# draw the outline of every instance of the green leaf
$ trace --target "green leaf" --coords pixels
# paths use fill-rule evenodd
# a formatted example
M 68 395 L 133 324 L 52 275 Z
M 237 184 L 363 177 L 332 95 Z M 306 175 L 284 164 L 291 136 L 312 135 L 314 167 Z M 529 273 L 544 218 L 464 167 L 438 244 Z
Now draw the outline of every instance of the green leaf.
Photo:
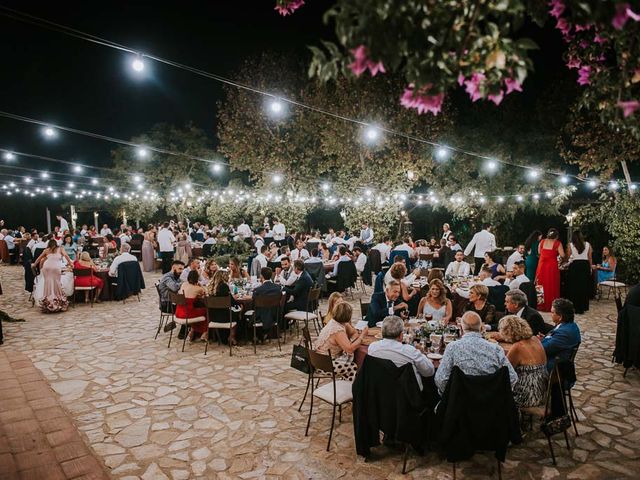
M 539 49 L 539 46 L 532 40 L 528 38 L 522 38 L 517 40 L 515 44 L 517 48 L 525 50 L 535 50 Z

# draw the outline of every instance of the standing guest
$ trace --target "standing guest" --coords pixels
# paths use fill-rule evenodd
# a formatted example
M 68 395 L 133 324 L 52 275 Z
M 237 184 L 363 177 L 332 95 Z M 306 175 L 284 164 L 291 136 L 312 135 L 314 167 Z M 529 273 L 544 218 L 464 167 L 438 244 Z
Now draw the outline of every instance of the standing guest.
M 179 233 L 178 236 L 176 245 L 174 258 L 181 261 L 186 264 L 192 256 L 192 253 L 190 237 L 188 237 L 186 233 Z
M 288 294 L 288 300 L 285 306 L 285 312 L 296 310 L 299 311 L 307 311 L 307 299 L 309 292 L 313 285 L 313 280 L 309 274 L 309 273 L 304 270 L 304 262 L 299 259 L 294 262 L 294 273 L 298 277 L 293 285 L 284 287 L 284 291 Z
M 524 244 L 520 244 L 517 248 L 508 258 L 505 267 L 507 272 L 512 271 L 513 264 L 520 261 L 524 261 L 525 248 Z
M 538 260 L 538 246 L 542 238 L 542 233 L 535 229 L 529 236 L 525 242 L 525 274 L 530 280 L 534 281 L 537 268 Z
M 386 263 L 389 259 L 389 255 L 391 251 L 392 247 L 391 240 L 389 236 L 384 236 L 381 243 L 376 244 L 372 249 L 380 251 L 381 263 Z
M 481 319 L 486 330 L 496 330 L 498 325 L 496 314 L 495 306 L 487 301 L 489 291 L 487 287 L 481 284 L 475 284 L 469 288 L 469 301 L 465 307 L 465 311 L 470 311 L 476 313 Z
M 507 272 L 507 277 L 505 280 L 504 285 L 509 286 L 510 289 L 519 289 L 522 284 L 532 281 L 524 274 L 525 268 L 525 261 L 518 261 L 513 264 L 511 272 Z
M 109 272 L 109 276 L 114 277 L 118 277 L 118 268 L 120 264 L 127 262 L 138 262 L 136 257 L 130 253 L 131 248 L 129 244 L 126 243 L 121 245 L 120 255 L 116 256 L 110 266 Z
M 393 280 L 386 285 L 384 292 L 376 292 L 372 294 L 366 318 L 369 327 L 375 327 L 377 323 L 382 322 L 385 317 L 391 315 L 396 315 L 405 316 L 409 308 L 407 304 L 400 299 L 401 289 L 400 282 Z
M 254 242 L 254 246 L 255 248 L 257 253 L 260 254 L 262 250 L 262 248 L 265 244 L 264 240 L 266 235 L 266 231 L 264 227 L 260 227 L 257 229 L 257 233 Z
M 335 309 L 338 304 L 343 302 L 344 298 L 342 294 L 338 292 L 333 292 L 329 297 L 327 304 L 327 312 L 322 319 L 325 326 L 330 320 L 334 318 L 335 314 Z
M 552 302 L 551 309 L 551 318 L 555 326 L 542 340 L 542 345 L 547 356 L 547 369 L 550 373 L 555 365 L 556 358 L 565 359 L 569 359 L 574 348 L 578 346 L 581 342 L 581 337 L 580 330 L 574 319 L 574 309 L 573 305 L 569 300 L 562 298 L 557 298 Z
M 552 228 L 548 231 L 546 238 L 538 246 L 539 260 L 536 273 L 536 280 L 538 284 L 542 285 L 544 292 L 544 302 L 538 305 L 538 310 L 546 312 L 550 311 L 552 302 L 556 299 L 560 297 L 560 273 L 558 265 L 558 256 L 562 262 L 565 257 L 562 243 L 558 240 L 559 234 L 558 229 Z
M 273 219 L 273 239 L 276 241 L 284 241 L 286 234 L 286 228 L 284 224 L 280 222 L 279 218 L 275 217 Z
M 240 261 L 238 257 L 230 257 L 229 262 L 229 276 L 231 281 L 242 279 L 246 279 L 249 278 L 248 273 L 241 268 Z
M 547 389 L 548 375 L 546 366 L 547 358 L 539 338 L 535 337 L 526 321 L 514 315 L 507 315 L 499 321 L 499 332 L 504 341 L 512 344 L 507 355 L 509 362 L 514 368 L 519 379 L 513 387 L 514 400 L 519 408 L 539 406 L 543 403 Z
M 171 268 L 174 256 L 174 244 L 176 240 L 172 232 L 169 228 L 169 223 L 165 222 L 158 233 L 159 250 L 162 262 L 162 273 L 164 274 L 168 272 Z
M 205 267 L 202 273 L 202 278 L 207 282 L 205 283 L 210 284 L 215 274 L 218 270 L 218 266 L 214 258 L 210 258 L 205 262 Z
M 36 262 L 36 266 L 40 266 L 40 270 L 44 283 L 44 288 L 43 297 L 40 303 L 41 308 L 44 313 L 51 313 L 55 312 L 66 311 L 68 307 L 68 300 L 62 288 L 62 260 L 65 259 L 68 265 L 73 265 L 65 250 L 59 246 L 54 239 L 48 241 L 47 247 L 42 253 Z
M 461 276 L 466 276 L 470 275 L 470 265 L 464 261 L 464 254 L 461 250 L 457 250 L 455 254 L 455 261 L 451 262 L 447 267 L 445 274 L 445 276 L 454 276 L 452 277 Z
M 187 282 L 183 283 L 177 293 L 185 295 L 186 304 L 182 305 L 177 305 L 175 315 L 180 318 L 193 318 L 206 316 L 206 308 L 202 307 L 196 307 L 194 304 L 195 301 L 205 296 L 205 290 L 198 284 L 199 272 L 192 269 L 187 277 Z M 194 341 L 198 339 L 205 342 L 208 341 L 208 324 L 205 320 L 191 325 L 189 336 L 190 341 Z
M 158 284 L 159 296 L 159 305 L 162 312 L 167 313 L 172 313 L 171 302 L 169 296 L 169 292 L 177 293 L 180 287 L 181 283 L 180 277 L 184 269 L 184 264 L 179 261 L 173 261 L 169 272 L 165 273 L 160 279 Z
M 144 272 L 152 272 L 155 268 L 155 235 L 153 231 L 148 231 L 144 233 L 144 237 L 141 249 L 143 268 Z
M 261 269 L 268 266 L 268 258 L 267 256 L 269 251 L 267 245 L 262 244 L 261 248 L 258 255 L 254 258 L 251 266 L 252 276 L 257 276 Z
M 461 319 L 462 336 L 460 340 L 449 344 L 446 349 L 435 376 L 435 383 L 440 393 L 443 394 L 454 366 L 457 366 L 466 376 L 474 376 L 491 375 L 501 368 L 506 366 L 509 372 L 510 381 L 512 388 L 517 381 L 518 377 L 513 367 L 509 362 L 502 347 L 496 343 L 492 343 L 484 339 L 482 335 L 483 323 L 478 314 L 473 312 L 466 312 Z
M 490 223 L 484 223 L 481 231 L 476 233 L 471 240 L 464 251 L 465 256 L 469 256 L 473 250 L 474 252 L 475 266 L 475 274 L 478 274 L 485 260 L 485 252 L 493 252 L 496 248 L 496 242 L 495 237 L 491 232 L 492 227 Z
M 69 234 L 66 234 L 63 239 L 63 247 L 69 258 L 75 262 L 78 249 L 77 244 L 73 241 L 73 237 Z
M 340 302 L 335 309 L 335 316 L 324 326 L 319 335 L 316 342 L 316 352 L 325 355 L 330 354 L 333 364 L 335 375 L 352 382 L 357 371 L 357 367 L 353 359 L 353 354 L 357 348 L 361 345 L 364 338 L 368 333 L 368 329 L 366 326 L 360 334 L 351 326 L 352 308 L 347 302 Z
M 105 223 L 100 231 L 100 235 L 102 236 L 113 235 L 113 233 L 106 223 Z
M 293 261 L 300 259 L 304 261 L 310 257 L 309 252 L 304 248 L 304 244 L 302 240 L 298 239 L 296 242 L 296 249 L 292 250 L 290 256 Z
M 63 217 L 61 213 L 60 213 L 56 215 L 56 217 L 60 224 L 60 231 L 64 233 L 64 232 L 69 230 L 69 226 L 67 220 Z
M 444 223 L 442 229 L 443 230 L 443 234 L 441 238 L 447 241 L 450 239 L 450 235 L 454 234 L 453 233 L 450 229 L 450 225 L 448 223 Z
M 373 243 L 374 237 L 374 233 L 372 228 L 370 228 L 368 222 L 363 222 L 360 233 L 360 240 L 365 247 L 370 247 Z
M 615 257 L 611 248 L 606 246 L 602 249 L 602 263 L 596 265 L 597 273 L 597 279 L 598 283 L 605 281 L 611 280 L 615 278 L 615 274 L 617 263 L 616 257 Z
M 236 233 L 242 237 L 244 239 L 250 238 L 252 235 L 251 229 L 248 224 L 246 224 L 244 219 L 241 219 L 241 221 L 236 230 Z
M 434 279 L 429 285 L 429 292 L 421 300 L 418 307 L 418 315 L 423 315 L 432 319 L 442 325 L 445 325 L 451 322 L 453 313 L 452 302 L 446 296 L 446 289 L 443 282 L 438 279 Z
M 104 286 L 104 281 L 100 278 L 94 275 L 89 276 L 78 276 L 74 277 L 74 285 L 77 287 L 95 287 L 94 302 L 100 303 L 100 296 Z M 89 269 L 93 270 L 94 274 L 98 271 L 96 267 L 92 261 L 89 253 L 85 251 L 80 254 L 80 258 L 74 262 L 74 269 L 82 270 Z M 85 300 L 86 304 L 88 301 L 89 291 L 86 291 Z
M 369 347 L 367 354 L 373 357 L 390 360 L 398 367 L 410 363 L 413 367 L 420 390 L 423 389 L 422 377 L 432 377 L 435 372 L 432 362 L 420 351 L 411 345 L 402 343 L 404 331 L 404 323 L 403 319 L 397 316 L 387 316 L 383 321 L 381 332 L 383 338 L 380 341 L 372 343 Z
M 518 289 L 510 289 L 505 295 L 505 306 L 508 313 L 516 316 L 526 321 L 534 335 L 544 334 L 549 331 L 553 327 L 545 323 L 539 312 L 527 305 L 527 297 L 525 293 Z
M 573 303 L 576 314 L 582 314 L 589 310 L 589 300 L 592 289 L 592 249 L 590 244 L 584 240 L 582 233 L 578 230 L 575 230 L 572 235 L 572 240 L 569 245 L 569 262 L 567 288 L 567 298 Z

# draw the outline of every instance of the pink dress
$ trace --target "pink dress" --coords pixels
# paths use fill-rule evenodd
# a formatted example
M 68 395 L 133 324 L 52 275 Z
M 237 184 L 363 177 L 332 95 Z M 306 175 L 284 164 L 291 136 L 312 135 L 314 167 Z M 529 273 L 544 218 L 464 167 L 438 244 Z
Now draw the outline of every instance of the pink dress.
M 560 297 L 560 273 L 558 265 L 558 249 L 561 244 L 557 239 L 553 243 L 552 248 L 548 249 L 544 248 L 544 241 L 540 245 L 540 254 L 536 274 L 536 279 L 537 283 L 543 286 L 544 292 L 544 303 L 538 303 L 537 310 L 539 311 L 550 312 L 552 301 Z
M 68 306 L 68 300 L 62 288 L 61 277 L 62 255 L 58 252 L 47 255 L 46 259 L 43 263 L 41 269 L 41 273 L 44 283 L 44 293 L 41 302 L 41 308 L 44 313 L 53 313 L 67 310 Z

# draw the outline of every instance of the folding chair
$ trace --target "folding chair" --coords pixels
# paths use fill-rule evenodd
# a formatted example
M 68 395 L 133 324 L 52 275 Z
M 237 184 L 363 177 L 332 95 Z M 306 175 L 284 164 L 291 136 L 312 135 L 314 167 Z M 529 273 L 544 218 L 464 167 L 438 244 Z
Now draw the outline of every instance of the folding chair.
M 291 311 L 284 315 L 284 317 L 288 324 L 288 326 L 295 324 L 299 335 L 299 321 L 304 321 L 304 325 L 308 327 L 309 320 L 314 320 L 314 326 L 317 335 L 319 332 L 315 321 L 318 317 L 316 312 L 318 308 L 318 301 L 322 290 L 319 288 L 310 288 L 306 304 L 306 311 Z M 286 327 L 285 329 L 285 344 L 286 342 Z
M 174 320 L 176 324 L 185 326 L 185 335 L 183 340 L 182 353 L 184 350 L 189 331 L 191 329 L 191 325 L 202 322 L 206 321 L 206 316 L 201 316 L 193 318 L 182 318 L 175 315 Z M 185 296 L 182 294 L 178 294 L 170 291 L 169 296 L 170 300 L 174 306 L 174 310 L 178 306 L 187 304 Z M 169 349 L 172 339 L 173 328 L 170 332 L 170 337 L 168 347 Z
M 170 312 L 164 312 L 162 308 L 160 308 L 160 318 L 158 328 L 154 340 L 156 340 L 163 326 L 169 322 L 169 320 L 173 320 L 175 312 L 175 307 L 173 303 L 169 302 L 168 307 L 169 305 Z M 156 283 L 155 286 L 160 300 L 161 297 L 159 287 L 159 283 Z
M 253 328 L 253 340 L 254 354 L 257 354 L 257 328 L 259 327 L 263 328 L 263 322 L 256 322 L 256 315 L 257 309 L 275 309 L 275 325 L 279 351 L 281 351 L 279 324 L 282 298 L 281 294 L 277 295 L 257 295 L 254 300 L 253 309 L 250 313 L 251 321 Z M 286 341 L 286 332 L 285 334 L 285 343 Z
M 233 347 L 231 339 L 232 330 L 236 327 L 236 322 L 233 322 L 233 312 L 231 309 L 231 295 L 217 297 L 213 296 L 205 297 L 204 302 L 207 309 L 207 320 L 209 329 L 214 329 L 219 345 L 221 344 L 221 339 L 217 330 L 221 329 L 225 330 L 229 330 L 229 337 L 228 341 L 230 350 L 230 356 L 232 356 L 232 349 Z M 210 316 L 210 310 L 220 310 L 227 311 L 229 320 L 228 322 L 217 322 L 212 320 Z M 207 340 L 205 347 L 205 355 L 207 354 L 209 342 Z
M 94 300 L 94 296 L 93 292 L 98 286 L 93 285 L 94 281 L 93 268 L 88 268 L 82 269 L 74 268 L 73 270 L 74 280 L 76 276 L 77 277 L 90 277 L 90 286 L 84 287 L 80 286 L 76 286 L 74 281 L 74 292 L 72 296 L 72 304 L 75 308 L 75 295 L 76 291 L 85 291 L 85 301 L 89 296 L 91 309 L 93 306 Z

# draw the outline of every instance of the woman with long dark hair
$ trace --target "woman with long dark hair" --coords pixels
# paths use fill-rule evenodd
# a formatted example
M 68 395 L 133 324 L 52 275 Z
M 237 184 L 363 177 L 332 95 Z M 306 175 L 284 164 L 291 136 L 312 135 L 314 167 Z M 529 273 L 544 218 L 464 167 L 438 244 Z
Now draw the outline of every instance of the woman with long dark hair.
M 560 297 L 560 274 L 558 262 L 558 256 L 562 261 L 566 257 L 562 244 L 559 239 L 559 233 L 557 229 L 551 228 L 548 232 L 545 239 L 541 241 L 538 247 L 539 259 L 535 278 L 537 283 L 543 287 L 544 293 L 544 301 L 538 304 L 538 310 L 547 312 L 551 310 L 551 304 L 555 299 Z
M 539 257 L 538 252 L 538 247 L 539 243 L 542 238 L 542 233 L 538 230 L 534 230 L 528 237 L 525 242 L 525 274 L 529 279 L 533 280 L 535 277 Z
M 577 230 L 573 232 L 571 242 L 569 245 L 570 263 L 568 272 L 567 293 L 567 297 L 574 305 L 575 313 L 581 314 L 589 309 L 589 299 L 591 291 L 592 248 L 590 244 L 584 240 L 582 233 Z

